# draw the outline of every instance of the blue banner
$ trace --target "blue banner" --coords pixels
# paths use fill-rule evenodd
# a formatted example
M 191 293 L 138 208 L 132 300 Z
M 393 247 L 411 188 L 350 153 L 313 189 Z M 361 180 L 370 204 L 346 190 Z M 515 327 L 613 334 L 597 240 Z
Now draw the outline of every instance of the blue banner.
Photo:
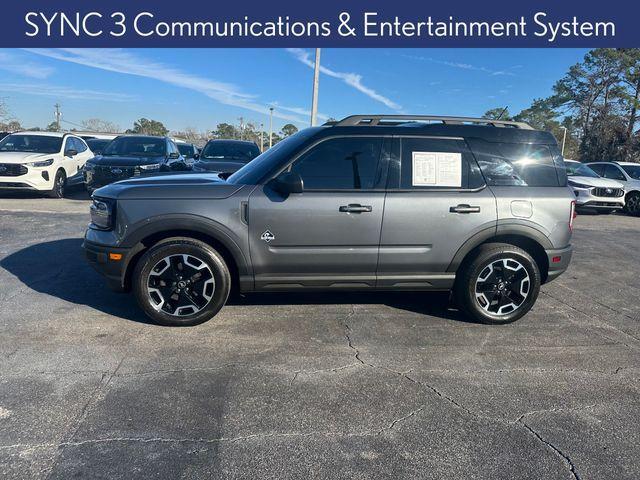
M 606 2 L 557 1 L 452 1 L 444 2 L 336 0 L 310 1 L 232 2 L 193 0 L 172 1 L 90 0 L 29 0 L 4 2 L 0 19 L 0 47 L 397 47 L 640 47 L 640 2 L 610 0 Z

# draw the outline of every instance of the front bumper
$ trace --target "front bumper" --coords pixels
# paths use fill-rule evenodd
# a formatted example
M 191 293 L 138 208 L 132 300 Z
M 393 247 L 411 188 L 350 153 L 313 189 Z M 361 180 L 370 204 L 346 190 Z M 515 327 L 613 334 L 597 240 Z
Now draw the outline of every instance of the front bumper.
M 547 278 L 544 283 L 547 283 L 555 279 L 567 270 L 572 256 L 572 246 L 570 245 L 562 249 L 545 250 L 548 260 L 548 265 L 549 265 Z
M 620 209 L 624 207 L 625 202 L 624 192 L 619 196 L 599 196 L 594 193 L 595 188 L 585 189 L 572 187 L 576 198 L 576 206 L 579 207 L 599 209 Z
M 26 173 L 18 175 L 0 175 L 0 189 L 21 190 L 28 190 L 47 191 L 53 189 L 53 182 L 55 175 L 55 170 L 53 170 L 53 174 L 48 168 L 40 168 L 24 167 L 27 169 Z
M 84 250 L 87 261 L 96 271 L 104 276 L 109 287 L 110 288 L 117 291 L 124 291 L 128 290 L 126 275 L 130 262 L 141 249 L 131 248 L 120 248 L 96 244 L 85 239 L 82 246 Z M 119 259 L 115 259 L 119 255 Z

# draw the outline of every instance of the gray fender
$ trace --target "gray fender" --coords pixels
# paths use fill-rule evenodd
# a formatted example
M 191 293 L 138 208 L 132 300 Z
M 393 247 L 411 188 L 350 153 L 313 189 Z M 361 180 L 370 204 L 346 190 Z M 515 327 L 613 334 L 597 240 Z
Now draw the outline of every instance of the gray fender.
M 196 232 L 214 239 L 222 244 L 231 254 L 237 266 L 239 275 L 243 277 L 252 274 L 252 269 L 242 249 L 234 238 L 234 234 L 224 225 L 207 218 L 195 215 L 175 214 L 149 218 L 137 225 L 132 226 L 123 240 L 122 246 L 132 248 L 140 244 L 143 239 L 155 234 L 173 230 L 182 230 Z
M 554 248 L 547 236 L 542 231 L 531 224 L 517 223 L 510 223 L 506 224 L 501 224 L 495 227 L 485 229 L 477 233 L 471 237 L 458 249 L 446 272 L 456 272 L 467 254 L 480 245 L 498 236 L 509 235 L 515 235 L 528 238 L 535 241 L 539 244 L 546 250 Z

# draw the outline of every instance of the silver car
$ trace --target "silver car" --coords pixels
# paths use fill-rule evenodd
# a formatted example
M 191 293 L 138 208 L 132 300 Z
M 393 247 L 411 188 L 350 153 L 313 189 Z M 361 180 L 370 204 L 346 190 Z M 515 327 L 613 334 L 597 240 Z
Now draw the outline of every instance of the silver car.
M 572 188 L 576 197 L 576 207 L 580 208 L 593 210 L 599 213 L 610 213 L 624 207 L 624 198 L 625 192 L 622 184 L 617 181 L 600 177 L 597 173 L 588 166 L 579 162 L 565 159 L 565 163 L 567 172 L 569 186 Z
M 167 325 L 192 325 L 209 320 L 224 306 L 232 287 L 242 292 L 301 291 L 311 289 L 331 291 L 414 291 L 453 290 L 457 306 L 473 319 L 492 324 L 511 323 L 526 314 L 535 303 L 541 285 L 566 271 L 572 255 L 571 237 L 576 197 L 568 187 L 564 163 L 554 136 L 521 123 L 470 118 L 393 115 L 357 115 L 319 127 L 304 129 L 280 142 L 229 176 L 209 174 L 140 177 L 118 182 L 95 191 L 91 209 L 92 223 L 86 232 L 84 246 L 88 260 L 116 289 L 132 289 L 143 311 L 156 322 Z

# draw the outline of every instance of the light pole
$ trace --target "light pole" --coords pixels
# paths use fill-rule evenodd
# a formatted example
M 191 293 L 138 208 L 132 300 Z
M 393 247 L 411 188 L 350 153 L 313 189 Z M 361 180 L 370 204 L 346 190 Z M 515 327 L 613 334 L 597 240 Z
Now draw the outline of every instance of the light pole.
M 311 120 L 311 126 L 316 126 L 316 121 L 318 105 L 318 91 L 319 85 L 320 63 L 320 59 L 321 49 L 316 47 L 315 52 L 315 60 L 314 75 L 312 97 Z
M 561 155 L 564 156 L 565 144 L 566 143 L 567 129 L 566 127 L 560 127 L 563 128 L 563 135 L 561 151 Z
M 260 126 L 260 151 L 263 152 L 264 150 L 264 123 L 261 123 Z
M 269 133 L 269 148 L 273 147 L 272 146 L 273 119 L 273 115 L 274 107 L 272 106 L 268 109 L 270 110 L 270 114 Z

